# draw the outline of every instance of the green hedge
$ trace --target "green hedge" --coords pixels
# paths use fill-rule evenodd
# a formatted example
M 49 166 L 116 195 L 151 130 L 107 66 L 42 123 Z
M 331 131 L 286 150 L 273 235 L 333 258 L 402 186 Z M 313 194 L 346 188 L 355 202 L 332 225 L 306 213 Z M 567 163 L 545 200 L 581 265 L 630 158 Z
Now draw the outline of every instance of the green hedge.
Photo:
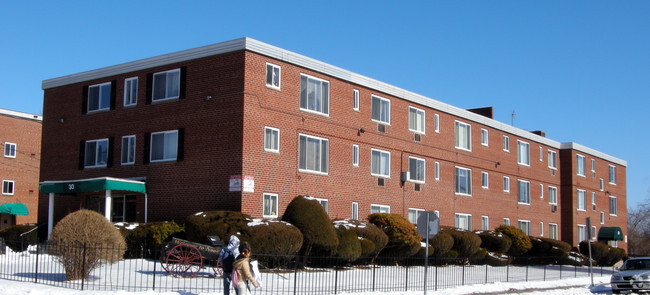
M 240 240 L 243 242 L 248 242 L 251 246 L 253 254 L 265 267 L 277 267 L 286 265 L 302 247 L 303 238 L 302 234 L 298 228 L 288 223 L 274 220 L 267 220 L 255 219 L 249 221 L 241 231 Z M 225 240 L 226 245 L 229 241 Z
M 501 253 L 507 253 L 510 248 L 512 244 L 512 240 L 506 235 L 493 231 L 483 231 L 478 234 L 481 240 L 481 246 L 490 252 Z
M 379 255 L 383 257 L 400 258 L 409 257 L 417 253 L 420 249 L 420 245 L 421 237 L 413 224 L 409 222 L 406 218 L 397 214 L 379 213 L 369 214 L 368 221 L 375 225 L 385 233 L 388 237 L 388 243 Z
M 452 227 L 443 227 L 441 231 L 450 234 L 454 240 L 452 249 L 458 251 L 458 258 L 470 258 L 480 249 L 481 243 L 481 239 L 478 235 L 473 232 L 463 230 Z
M 505 266 L 511 263 L 513 259 L 509 256 L 505 254 L 492 252 L 488 252 L 486 256 L 485 255 L 484 263 L 491 266 Z
M 516 227 L 512 226 L 501 225 L 495 230 L 508 236 L 512 240 L 512 244 L 510 248 L 507 253 L 509 256 L 517 257 L 521 256 L 527 252 L 532 248 L 532 244 L 528 236 L 520 229 Z
M 209 211 L 207 212 L 201 212 L 188 216 L 185 223 L 185 235 L 187 240 L 203 244 L 210 244 L 210 242 L 207 238 L 208 235 L 217 236 L 226 243 L 227 243 L 230 236 L 238 233 L 247 226 L 250 216 L 234 211 Z
M 172 221 L 170 222 L 155 222 L 139 224 L 137 223 L 118 223 L 114 224 L 124 238 L 126 243 L 127 249 L 125 257 L 135 258 L 140 257 L 155 258 L 159 251 L 161 244 L 169 242 L 173 236 L 183 238 L 183 227 Z
M 20 225 L 14 225 L 6 228 L 0 231 L 0 237 L 4 239 L 6 244 L 12 251 L 17 252 L 21 252 L 26 251 L 29 245 L 34 245 L 38 243 L 37 229 L 29 233 L 22 236 L 20 235 L 36 228 L 36 224 L 22 224 Z
M 434 250 L 434 256 L 442 258 L 451 250 L 454 244 L 454 239 L 449 233 L 440 231 L 431 239 L 430 243 Z
M 560 258 L 566 255 L 571 249 L 571 245 L 563 241 L 552 239 L 545 238 L 541 237 L 529 237 L 532 247 L 526 254 L 531 260 L 532 263 L 539 264 L 555 264 L 559 262 Z
M 298 196 L 291 201 L 287 207 L 283 216 L 282 220 L 290 223 L 297 227 L 301 232 L 303 236 L 303 243 L 300 253 L 305 257 L 309 257 L 310 255 L 325 256 L 335 255 L 339 242 L 338 237 L 333 225 L 324 209 L 318 201 L 313 198 L 302 196 Z
M 342 226 L 340 227 L 336 227 L 337 234 L 339 239 L 339 244 L 336 253 L 336 257 L 341 261 L 345 263 L 349 263 L 357 260 L 361 256 L 362 252 L 362 247 L 360 242 L 358 236 L 354 230 Z
M 583 266 L 589 263 L 588 257 L 585 256 L 580 253 L 572 251 L 566 254 L 560 259 L 559 264 L 565 265 L 582 266 Z
M 617 262 L 621 260 L 625 255 L 625 250 L 619 248 L 615 248 L 603 243 L 599 242 L 591 242 L 591 256 L 597 265 L 602 266 L 613 266 Z M 579 245 L 579 249 L 581 254 L 589 256 L 588 241 L 582 241 Z
M 362 250 L 361 258 L 369 258 L 364 260 L 366 262 L 372 262 L 375 257 L 384 249 L 388 242 L 388 236 L 377 226 L 367 221 L 353 220 L 348 219 L 346 220 L 339 220 L 334 222 L 336 226 L 346 226 L 353 230 L 361 239 L 360 239 Z

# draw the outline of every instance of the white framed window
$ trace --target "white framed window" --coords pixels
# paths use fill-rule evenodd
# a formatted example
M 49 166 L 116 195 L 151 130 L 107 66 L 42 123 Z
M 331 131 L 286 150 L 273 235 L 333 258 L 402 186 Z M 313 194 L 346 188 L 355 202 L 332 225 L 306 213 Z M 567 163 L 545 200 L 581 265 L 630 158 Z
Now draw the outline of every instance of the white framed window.
M 414 107 L 409 106 L 409 130 L 413 132 L 418 133 L 425 134 L 425 111 Z
M 618 246 L 618 241 L 616 240 L 610 240 L 609 242 L 608 240 L 608 245 L 614 248 L 617 248 Z
M 540 236 L 543 237 L 544 235 L 544 223 L 542 222 L 540 222 Z
M 596 193 L 594 192 L 592 192 L 592 206 L 593 210 L 596 210 Z
M 14 181 L 10 180 L 3 180 L 2 185 L 2 195 L 14 195 Z
M 150 162 L 158 162 L 173 161 L 177 160 L 178 150 L 178 142 L 179 137 L 178 134 L 178 130 L 171 130 L 159 132 L 151 133 L 150 158 Z
M 502 138 L 503 146 L 503 151 L 509 152 L 509 137 L 505 135 L 504 134 Z
M 312 172 L 322 174 L 328 174 L 329 152 L 329 142 L 327 139 L 301 134 L 299 136 L 299 170 L 305 172 Z
M 548 167 L 552 169 L 557 169 L 557 153 L 554 151 L 548 150 Z
M 504 218 L 503 220 L 503 224 L 507 226 L 510 226 L 510 219 L 508 218 Z
M 605 214 L 602 210 L 600 213 L 600 224 L 604 224 L 605 222 Z
M 270 63 L 266 63 L 266 86 L 273 89 L 280 90 L 281 88 L 281 67 Z
M 518 164 L 523 165 L 530 166 L 530 147 L 529 143 L 518 140 L 517 144 Z
M 595 240 L 597 237 L 597 228 L 596 226 L 592 226 L 591 231 L 591 236 L 592 240 Z
M 613 216 L 616 216 L 617 214 L 617 198 L 613 196 L 610 196 L 609 199 L 609 214 Z
M 279 153 L 280 130 L 276 128 L 266 126 L 264 129 L 264 150 L 270 152 Z
M 609 165 L 609 183 L 615 185 L 616 183 L 616 167 L 612 165 Z
M 124 84 L 124 106 L 132 106 L 137 104 L 138 84 L 138 77 L 131 77 L 133 78 L 129 78 L 125 79 Z
M 549 204 L 556 205 L 557 205 L 558 198 L 557 197 L 557 188 L 552 186 L 548 186 L 548 191 L 549 197 L 548 195 L 549 203 Z
M 540 184 L 540 199 L 543 199 L 544 195 L 544 188 L 543 184 Z
M 302 74 L 300 75 L 300 110 L 329 116 L 329 82 L 321 79 Z
M 435 180 L 440 180 L 440 166 L 439 162 L 435 162 L 434 164 L 434 168 Z
M 359 146 L 355 144 L 356 145 L 352 145 L 352 162 L 353 166 L 358 167 L 359 165 Z
M 423 209 L 419 209 L 409 208 L 408 211 L 408 220 L 413 224 L 417 224 L 417 221 L 422 213 L 423 215 L 425 211 Z
M 277 212 L 278 204 L 278 194 L 264 193 L 263 196 L 263 217 L 266 218 L 274 218 L 278 217 L 278 210 Z
M 181 69 L 175 69 L 173 70 L 166 71 L 155 73 L 153 74 L 152 97 L 153 102 L 180 98 L 180 81 Z
M 370 207 L 371 214 L 376 213 L 390 213 L 390 206 L 385 205 L 371 204 L 371 209 Z
M 585 176 L 585 157 L 581 155 L 577 154 L 576 157 L 576 174 L 579 176 Z
M 437 134 L 438 133 L 440 132 L 439 123 L 439 114 L 434 114 L 434 130 Z
M 594 178 L 595 176 L 595 172 L 596 174 L 595 167 L 595 159 L 592 158 L 591 161 L 591 171 Z
M 582 241 L 587 240 L 587 229 L 585 225 L 578 224 L 577 227 L 577 242 L 579 243 Z
M 487 172 L 481 172 L 481 178 L 482 188 L 488 188 L 489 186 L 489 177 Z
M 460 149 L 471 151 L 471 125 L 459 121 L 455 121 L 455 148 Z
M 469 231 L 472 230 L 472 214 L 455 213 L 455 227 L 461 229 Z
M 604 191 L 604 181 L 601 177 L 600 179 L 600 184 L 599 188 L 600 186 L 600 191 Z
M 104 110 L 108 110 L 110 108 L 111 92 L 111 82 L 108 82 L 99 84 L 88 86 L 87 108 L 87 112 L 92 112 Z
M 586 191 L 584 190 L 578 189 L 577 192 L 577 210 L 584 211 L 586 211 Z
M 481 144 L 485 146 L 487 146 L 489 145 L 488 134 L 488 130 L 482 128 L 481 131 Z
M 523 231 L 526 235 L 530 235 L 530 221 L 528 220 L 518 220 L 518 228 Z
M 503 179 L 503 191 L 506 192 L 510 192 L 510 178 L 508 176 L 504 176 Z
M 108 155 L 109 141 L 106 137 L 105 139 L 91 140 L 85 142 L 84 165 L 85 168 L 91 168 L 106 167 L 107 165 Z
M 353 220 L 358 220 L 358 203 L 356 202 L 352 202 L 352 216 L 351 216 Z
M 464 168 L 456 166 L 455 169 L 455 193 L 457 194 L 471 196 L 472 192 L 471 169 Z
M 326 199 L 319 198 L 315 198 L 324 209 L 327 214 L 328 212 L 328 207 L 329 201 Z
M 388 99 L 373 95 L 371 97 L 371 119 L 377 122 L 386 124 L 390 124 L 390 100 Z
M 530 182 L 521 180 L 518 180 L 518 203 L 522 204 L 526 204 L 530 205 Z
M 558 228 L 557 224 L 551 223 L 549 223 L 549 238 L 557 240 L 558 238 Z
M 543 162 L 543 148 L 541 147 L 539 147 L 539 156 L 540 162 Z
M 355 89 L 353 89 L 353 110 L 358 111 L 359 111 L 360 103 L 360 98 L 359 90 Z
M 481 221 L 481 230 L 486 231 L 490 229 L 489 226 L 489 217 L 487 216 L 482 216 Z
M 15 143 L 5 142 L 4 147 L 4 157 L 13 158 L 17 157 L 16 156 L 16 149 L 17 145 Z
M 122 137 L 121 150 L 121 164 L 124 165 L 133 165 L 135 162 L 136 137 L 135 135 L 134 135 L 129 135 L 131 136 L 126 136 Z
M 381 177 L 390 177 L 390 152 L 375 149 L 371 149 L 371 175 Z
M 414 157 L 409 157 L 409 181 L 414 182 L 421 183 L 425 183 L 425 181 L 426 161 L 423 159 L 418 158 Z
M 434 215 L 435 213 L 436 217 L 440 218 L 440 214 L 439 210 L 434 210 Z

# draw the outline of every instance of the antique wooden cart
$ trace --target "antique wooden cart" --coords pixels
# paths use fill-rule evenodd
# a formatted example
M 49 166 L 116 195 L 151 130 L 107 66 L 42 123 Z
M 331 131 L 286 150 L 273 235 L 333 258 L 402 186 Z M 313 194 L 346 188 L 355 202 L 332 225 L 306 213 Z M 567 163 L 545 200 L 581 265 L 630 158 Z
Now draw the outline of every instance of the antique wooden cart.
M 203 267 L 210 267 L 216 276 L 222 276 L 222 271 L 218 259 L 219 253 L 224 246 L 224 242 L 220 240 L 218 236 L 207 236 L 212 245 L 205 245 L 181 239 L 174 238 L 169 243 L 162 246 L 160 258 L 160 262 L 163 269 L 175 277 L 196 277 Z

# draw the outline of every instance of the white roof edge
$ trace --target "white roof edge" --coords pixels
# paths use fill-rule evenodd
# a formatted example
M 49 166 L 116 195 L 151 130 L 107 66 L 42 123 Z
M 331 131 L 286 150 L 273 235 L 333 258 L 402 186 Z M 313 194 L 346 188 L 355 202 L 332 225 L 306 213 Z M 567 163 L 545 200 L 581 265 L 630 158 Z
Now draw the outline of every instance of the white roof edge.
M 146 182 L 135 180 L 122 178 L 108 177 L 95 177 L 97 178 L 79 179 L 68 180 L 52 181 L 44 181 L 39 183 L 43 184 L 62 183 L 74 182 L 85 181 L 100 180 L 102 179 L 114 181 L 125 182 L 132 183 L 143 184 Z
M 627 161 L 614 157 L 593 149 L 579 144 L 574 142 L 566 142 L 561 144 L 561 149 L 571 149 L 588 154 L 593 156 L 598 157 L 619 165 L 627 167 Z
M 37 121 L 42 121 L 42 116 L 38 115 L 21 112 L 8 110 L 0 108 L 0 115 L 4 115 L 14 117 L 32 120 Z

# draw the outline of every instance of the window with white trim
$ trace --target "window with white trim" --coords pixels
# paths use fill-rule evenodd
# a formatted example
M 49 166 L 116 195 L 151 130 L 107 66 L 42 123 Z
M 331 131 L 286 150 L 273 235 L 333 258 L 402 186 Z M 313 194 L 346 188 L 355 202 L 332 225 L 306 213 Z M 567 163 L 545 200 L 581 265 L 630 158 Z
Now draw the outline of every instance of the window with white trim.
M 580 176 L 585 176 L 585 157 L 581 155 L 576 155 L 576 174 Z
M 557 169 L 557 153 L 554 151 L 548 150 L 548 167 L 552 169 Z
M 609 214 L 612 215 L 617 215 L 617 198 L 613 196 L 610 196 L 609 199 Z
M 530 235 L 530 221 L 528 220 L 518 220 L 518 228 L 524 232 L 527 236 Z
M 544 223 L 542 222 L 540 222 L 540 236 L 543 237 L 544 235 Z
M 539 147 L 539 156 L 540 162 L 543 162 L 543 148 L 541 147 Z
M 456 166 L 455 169 L 455 193 L 458 194 L 471 196 L 472 191 L 471 186 L 472 183 L 471 178 L 471 169 L 464 168 Z
M 489 177 L 487 172 L 481 172 L 481 178 L 482 188 L 488 188 L 489 186 Z
M 509 152 L 509 137 L 505 135 L 504 134 L 502 138 L 503 146 L 503 151 Z
M 517 143 L 518 160 L 518 164 L 529 166 L 530 166 L 530 147 L 529 143 L 518 140 Z
M 557 240 L 558 238 L 558 228 L 557 224 L 551 223 L 549 223 L 549 238 Z
M 434 114 L 434 131 L 438 133 L 440 132 L 439 123 L 439 114 Z
M 586 191 L 584 190 L 578 189 L 577 192 L 577 210 L 584 211 L 586 210 Z
M 591 168 L 592 176 L 595 177 L 596 170 L 595 169 L 595 159 L 592 158 L 591 161 Z
M 3 180 L 2 185 L 2 195 L 14 195 L 14 181 L 10 180 Z
M 612 184 L 616 184 L 616 167 L 612 165 L 609 165 L 609 183 Z
M 358 203 L 356 202 L 352 202 L 352 219 L 354 220 L 358 220 Z
M 455 121 L 455 148 L 460 149 L 471 151 L 471 125 L 459 121 Z
M 409 130 L 413 132 L 418 133 L 425 134 L 425 111 L 414 107 L 409 106 Z
M 616 240 L 610 240 L 609 242 L 608 240 L 608 244 L 610 247 L 617 248 L 618 246 L 618 241 Z
M 15 143 L 5 142 L 4 147 L 4 157 L 13 158 L 17 157 L 16 156 L 16 145 Z
M 384 205 L 371 204 L 370 212 L 371 214 L 376 213 L 390 213 L 390 206 Z
M 121 150 L 121 164 L 124 165 L 133 165 L 135 162 L 136 137 L 135 135 L 134 135 L 129 135 L 131 136 L 126 136 L 122 137 Z
M 521 180 L 518 180 L 518 203 L 523 204 L 530 204 L 530 182 Z
M 108 82 L 99 84 L 88 86 L 87 108 L 87 112 L 92 112 L 104 110 L 108 110 L 110 108 L 111 94 L 111 82 Z
M 488 146 L 488 141 L 489 143 L 488 136 L 488 130 L 482 128 L 481 131 L 481 144 L 485 146 Z
M 582 225 L 578 224 L 577 227 L 577 240 L 578 244 L 583 241 L 586 240 L 587 240 L 587 229 L 585 225 Z
M 279 145 L 280 135 L 279 137 L 280 130 L 276 128 L 270 127 L 265 127 L 264 132 L 264 151 L 279 153 Z
M 510 219 L 508 218 L 504 218 L 503 220 L 503 224 L 507 226 L 510 226 Z
M 592 206 L 593 210 L 596 210 L 596 193 L 594 192 L 592 192 Z
M 604 224 L 605 222 L 605 214 L 602 210 L 600 213 L 600 224 Z
M 486 231 L 490 229 L 489 226 L 489 217 L 487 216 L 482 216 L 481 229 L 481 230 Z
M 129 78 L 125 79 L 124 84 L 124 106 L 132 106 L 137 104 L 138 84 L 138 77 L 131 77 L 133 78 Z
M 327 199 L 315 198 L 324 209 L 327 214 L 328 212 L 328 205 L 329 201 Z
M 155 73 L 153 74 L 152 97 L 153 102 L 180 98 L 180 80 L 181 72 L 180 68 L 172 70 Z
M 543 184 L 540 184 L 540 199 L 543 199 L 544 195 L 544 189 Z
M 388 99 L 373 95 L 371 97 L 371 120 L 381 123 L 390 124 L 390 100 Z
M 510 190 L 510 178 L 506 176 L 504 176 L 503 179 L 503 191 L 505 192 L 509 192 Z
M 85 168 L 91 168 L 106 167 L 107 165 L 108 155 L 109 141 L 106 137 L 105 139 L 91 140 L 85 142 L 84 165 Z
M 173 161 L 177 160 L 178 152 L 179 134 L 178 130 L 169 130 L 171 131 L 166 131 L 151 133 L 150 156 L 150 162 L 156 162 Z
M 329 114 L 329 82 L 324 80 L 303 74 L 300 74 L 300 109 L 304 111 L 316 113 L 328 116 Z
M 355 144 L 356 145 L 352 145 L 352 162 L 353 166 L 358 167 L 359 165 L 359 146 Z
M 455 213 L 455 227 L 461 229 L 469 231 L 472 230 L 472 215 L 470 214 Z
M 591 236 L 594 241 L 597 237 L 597 228 L 596 226 L 592 226 L 591 231 Z
M 556 205 L 557 205 L 557 199 L 558 201 L 557 194 L 557 188 L 555 187 L 550 186 L 548 187 L 548 191 L 549 197 L 548 195 L 549 203 L 549 204 Z
M 440 180 L 440 166 L 439 162 L 435 162 L 434 164 L 434 168 L 435 180 Z
M 328 174 L 329 152 L 329 142 L 327 139 L 301 134 L 299 136 L 299 171 L 312 172 L 324 174 Z
M 604 181 L 601 177 L 600 179 L 600 184 L 599 188 L 600 186 L 600 191 L 604 191 Z
M 371 149 L 371 175 L 381 177 L 390 177 L 390 152 L 375 149 Z
M 360 100 L 359 96 L 360 98 L 359 90 L 355 89 L 353 89 L 353 110 L 358 111 L 359 111 Z
M 281 67 L 270 63 L 266 63 L 266 86 L 273 89 L 280 90 L 281 88 Z
M 426 212 L 422 209 L 418 209 L 410 208 L 408 210 L 408 220 L 413 224 L 417 224 L 417 221 L 421 215 L 425 213 Z
M 409 181 L 414 182 L 421 183 L 425 183 L 426 160 L 418 158 L 414 157 L 409 157 Z
M 278 204 L 278 194 L 264 193 L 263 196 L 263 217 L 268 218 L 273 218 L 278 217 L 278 210 L 277 212 Z

